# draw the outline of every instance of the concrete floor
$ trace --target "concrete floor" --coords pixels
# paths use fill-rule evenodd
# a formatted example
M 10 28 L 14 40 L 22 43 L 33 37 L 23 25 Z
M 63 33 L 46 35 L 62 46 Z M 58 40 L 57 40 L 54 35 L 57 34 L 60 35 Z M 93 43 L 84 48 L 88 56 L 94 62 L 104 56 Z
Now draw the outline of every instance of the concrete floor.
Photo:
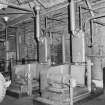
M 26 97 L 17 99 L 9 96 L 6 96 L 2 103 L 0 103 L 0 105 L 33 105 L 33 102 L 32 97 Z M 93 99 L 86 101 L 82 103 L 81 102 L 76 104 L 77 105 L 105 105 L 105 93 Z
M 0 103 L 0 105 L 33 105 L 32 97 L 27 97 L 16 99 L 18 98 L 14 98 L 10 96 L 6 96 L 3 101 L 4 102 Z
M 76 104 L 77 105 L 105 105 L 105 93 L 99 96 L 89 100 L 82 103 L 81 102 Z

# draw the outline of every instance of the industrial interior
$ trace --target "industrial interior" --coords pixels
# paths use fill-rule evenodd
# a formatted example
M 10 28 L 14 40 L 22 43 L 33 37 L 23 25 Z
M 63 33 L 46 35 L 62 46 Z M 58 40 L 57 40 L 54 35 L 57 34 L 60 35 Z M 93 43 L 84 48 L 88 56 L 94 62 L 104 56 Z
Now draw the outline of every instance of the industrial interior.
M 105 105 L 100 103 L 96 104 L 90 104 L 87 102 L 94 100 L 98 97 L 103 96 L 105 101 L 104 91 L 105 81 L 105 33 L 105 0 L 0 0 L 0 105 L 75 105 Z M 99 102 L 102 99 L 98 99 Z

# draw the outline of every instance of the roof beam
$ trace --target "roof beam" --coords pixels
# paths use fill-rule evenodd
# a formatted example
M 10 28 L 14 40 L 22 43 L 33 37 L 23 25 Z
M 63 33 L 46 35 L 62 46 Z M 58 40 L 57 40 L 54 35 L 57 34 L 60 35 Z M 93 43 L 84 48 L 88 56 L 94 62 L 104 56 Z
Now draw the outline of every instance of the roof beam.
M 40 12 L 41 16 L 44 15 L 46 15 L 57 10 L 59 10 L 68 6 L 70 4 L 67 2 L 63 2 L 65 3 L 60 3 L 59 5 L 51 7 L 51 8 L 45 10 L 41 10 Z M 14 25 L 19 23 L 25 20 L 29 20 L 31 18 L 29 17 L 33 17 L 27 14 L 24 15 L 19 17 L 14 19 L 15 20 L 10 20 L 12 21 L 8 22 L 8 25 Z M 82 1 L 80 0 L 75 0 L 75 3 L 80 2 Z M 37 3 L 35 2 L 34 2 L 35 4 Z
M 100 0 L 102 1 L 97 0 L 97 2 L 93 3 L 92 2 L 92 6 L 94 6 L 105 3 L 105 0 Z
M 94 20 L 93 23 L 96 23 L 100 25 L 105 26 L 105 23 L 103 23 L 100 21 Z
M 90 18 L 87 20 L 91 20 L 100 18 L 105 17 L 105 13 L 104 13 L 97 15 Z
M 0 4 L 8 5 L 7 6 L 7 7 L 20 10 L 23 11 L 32 12 L 32 9 L 23 8 L 19 6 L 12 3 L 2 2 L 0 0 Z
M 89 12 L 90 12 L 93 17 L 94 15 L 94 14 L 92 10 L 91 12 L 92 8 L 89 1 L 87 0 L 84 1 L 86 2 L 88 9 L 89 7 Z
M 97 14 L 96 18 L 95 17 L 94 12 L 92 11 L 94 11 L 91 6 L 89 1 L 87 0 L 85 0 L 86 3 L 92 16 L 93 17 L 95 18 L 93 19 L 99 18 L 104 17 L 104 15 L 100 16 L 101 15 L 98 16 Z M 103 23 L 97 20 L 94 20 L 94 24 L 95 23 L 105 26 L 105 23 Z
M 12 20 L 8 21 L 8 26 L 11 26 L 16 25 L 22 22 L 30 19 L 31 20 L 33 16 L 32 14 L 27 14 L 23 15 Z

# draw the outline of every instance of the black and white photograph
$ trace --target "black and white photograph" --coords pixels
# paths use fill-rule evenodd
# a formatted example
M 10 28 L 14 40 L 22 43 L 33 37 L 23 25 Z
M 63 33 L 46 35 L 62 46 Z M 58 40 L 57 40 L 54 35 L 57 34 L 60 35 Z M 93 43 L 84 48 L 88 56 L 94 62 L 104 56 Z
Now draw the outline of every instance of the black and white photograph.
M 105 0 L 0 0 L 0 105 L 105 105 Z

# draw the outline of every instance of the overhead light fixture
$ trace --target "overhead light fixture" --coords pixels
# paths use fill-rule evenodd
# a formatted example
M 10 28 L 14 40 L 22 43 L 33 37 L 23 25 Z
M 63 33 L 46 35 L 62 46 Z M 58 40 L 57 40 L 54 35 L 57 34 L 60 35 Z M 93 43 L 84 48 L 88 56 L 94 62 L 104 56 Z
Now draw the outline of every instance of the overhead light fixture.
M 5 21 L 6 23 L 9 19 L 9 17 L 8 16 L 4 16 L 3 18 Z

